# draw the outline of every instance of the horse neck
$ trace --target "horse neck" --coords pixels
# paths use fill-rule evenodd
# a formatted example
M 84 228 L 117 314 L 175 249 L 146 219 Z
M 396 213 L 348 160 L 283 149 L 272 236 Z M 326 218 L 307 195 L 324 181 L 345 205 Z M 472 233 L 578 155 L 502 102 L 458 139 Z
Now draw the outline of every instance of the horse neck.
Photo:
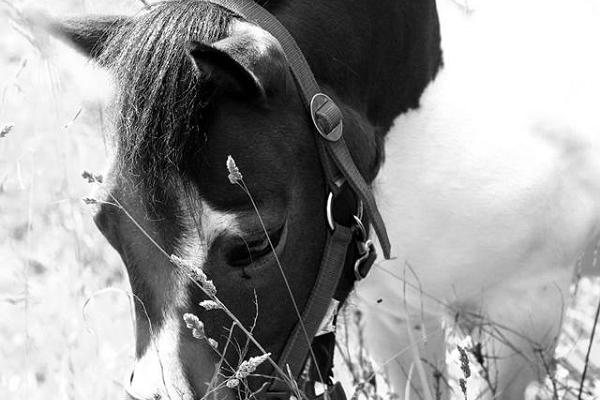
M 270 0 L 264 4 L 288 29 L 304 53 L 317 79 L 322 86 L 330 90 L 347 105 L 364 116 L 374 126 L 381 127 L 380 131 L 385 134 L 396 116 L 417 106 L 423 90 L 436 74 L 441 63 L 441 55 L 438 16 L 434 0 L 353 0 L 333 0 L 318 2 L 310 0 Z

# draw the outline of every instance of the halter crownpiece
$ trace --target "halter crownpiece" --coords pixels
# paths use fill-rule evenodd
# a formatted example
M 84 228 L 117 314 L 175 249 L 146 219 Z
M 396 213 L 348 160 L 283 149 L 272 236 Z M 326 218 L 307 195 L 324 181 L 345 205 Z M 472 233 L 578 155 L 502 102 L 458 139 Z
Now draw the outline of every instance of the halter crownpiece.
M 222 7 L 263 28 L 279 41 L 301 95 L 304 104 L 318 133 L 317 146 L 331 198 L 344 197 L 342 193 L 350 192 L 372 225 L 386 259 L 390 259 L 390 245 L 386 230 L 371 190 L 355 164 L 343 136 L 343 115 L 341 110 L 330 97 L 322 92 L 306 59 L 290 33 L 272 14 L 252 0 L 204 0 Z M 279 366 L 297 380 L 304 371 L 311 344 L 306 341 L 305 332 L 312 341 L 318 332 L 337 293 L 343 271 L 349 266 L 357 280 L 365 277 L 376 257 L 375 251 L 361 220 L 362 215 L 350 215 L 349 220 L 357 219 L 362 229 L 357 235 L 354 222 L 349 228 L 331 218 L 332 200 L 327 203 L 328 221 L 330 228 L 315 286 L 306 303 L 302 318 L 292 331 L 278 361 Z M 259 395 L 268 398 L 290 398 L 291 391 L 282 380 L 274 380 L 268 390 Z M 340 383 L 330 386 L 323 395 L 317 397 L 313 390 L 310 398 L 331 398 L 335 400 L 346 399 Z M 332 358 L 334 341 L 328 340 L 331 353 L 327 356 Z M 357 244 L 356 249 L 350 249 L 352 257 L 347 254 L 352 244 Z M 319 362 L 314 359 L 316 365 L 310 365 L 319 371 Z M 347 294 L 348 287 L 339 291 Z

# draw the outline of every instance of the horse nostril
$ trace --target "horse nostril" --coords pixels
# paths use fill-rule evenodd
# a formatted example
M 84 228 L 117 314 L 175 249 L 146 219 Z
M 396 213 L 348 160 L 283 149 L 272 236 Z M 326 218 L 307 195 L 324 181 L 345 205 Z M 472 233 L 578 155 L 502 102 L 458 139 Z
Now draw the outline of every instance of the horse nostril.
M 129 384 L 131 385 L 133 381 L 134 377 L 134 371 L 132 371 L 130 375 Z

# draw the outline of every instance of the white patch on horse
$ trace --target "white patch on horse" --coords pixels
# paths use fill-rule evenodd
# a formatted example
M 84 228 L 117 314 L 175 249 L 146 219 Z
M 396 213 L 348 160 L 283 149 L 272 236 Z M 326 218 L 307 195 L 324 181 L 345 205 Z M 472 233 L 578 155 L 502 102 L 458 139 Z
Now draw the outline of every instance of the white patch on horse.
M 223 212 L 215 210 L 205 201 L 201 199 L 198 201 L 190 204 L 182 200 L 179 207 L 183 210 L 182 220 L 185 232 L 182 240 L 177 249 L 178 254 L 181 258 L 195 262 L 197 266 L 202 266 L 205 261 L 207 252 L 214 240 L 221 234 L 225 232 L 232 235 L 242 233 L 238 219 L 238 214 L 231 212 Z
M 192 399 L 192 391 L 187 382 L 180 359 L 182 318 L 180 310 L 185 310 L 190 304 L 188 292 L 184 289 L 189 285 L 187 277 L 180 275 L 169 291 L 172 301 L 164 312 L 165 320 L 159 332 L 155 332 L 155 336 L 148 347 L 145 353 L 136 363 L 133 381 L 129 390 L 137 398 L 151 398 L 156 394 L 160 394 L 163 398 Z M 183 259 L 190 261 L 201 268 L 204 266 L 208 249 L 216 237 L 223 232 L 234 233 L 240 232 L 236 214 L 214 210 L 208 203 L 200 199 L 192 205 L 184 201 L 180 204 L 183 211 L 181 218 L 185 231 L 183 239 L 176 249 L 177 255 Z M 208 344 L 204 344 L 207 353 L 212 352 Z M 169 397 L 165 392 L 165 386 L 168 391 Z
M 156 398 L 156 394 L 166 399 L 170 398 L 175 399 L 189 400 L 193 399 L 192 391 L 187 382 L 179 361 L 179 329 L 181 317 L 167 316 L 159 332 L 155 332 L 155 337 L 151 341 L 144 355 L 135 362 L 134 374 L 130 384 L 126 387 L 127 391 L 132 397 L 142 399 Z
M 541 342 L 550 348 L 568 295 L 574 264 L 588 243 L 598 234 L 600 185 L 600 124 L 592 105 L 600 104 L 600 57 L 589 49 L 599 30 L 581 3 L 576 7 L 558 2 L 531 1 L 508 6 L 499 1 L 488 10 L 478 9 L 473 19 L 462 21 L 455 8 L 441 10 L 446 65 L 421 98 L 421 108 L 398 117 L 386 143 L 386 161 L 374 185 L 378 204 L 388 229 L 394 260 L 380 261 L 358 289 L 365 309 L 367 333 L 376 359 L 386 360 L 408 342 L 401 340 L 410 324 L 429 328 L 414 335 L 422 346 L 422 337 L 427 337 L 422 358 L 435 353 L 434 346 L 443 344 L 439 319 L 448 312 L 468 325 L 475 313 L 485 318 L 474 322 L 493 321 L 532 339 L 514 338 L 516 346 L 533 358 L 533 343 Z M 499 361 L 503 382 L 512 381 L 502 398 L 522 398 L 523 385 L 534 377 L 528 367 L 498 340 L 494 342 L 505 355 Z M 408 371 L 412 359 L 390 363 L 395 389 L 402 391 L 402 367 Z M 567 31 L 556 31 L 555 26 L 566 18 L 563 13 L 580 22 Z M 458 24 L 456 30 L 447 32 L 452 23 Z M 531 21 L 536 20 L 536 30 L 531 30 Z

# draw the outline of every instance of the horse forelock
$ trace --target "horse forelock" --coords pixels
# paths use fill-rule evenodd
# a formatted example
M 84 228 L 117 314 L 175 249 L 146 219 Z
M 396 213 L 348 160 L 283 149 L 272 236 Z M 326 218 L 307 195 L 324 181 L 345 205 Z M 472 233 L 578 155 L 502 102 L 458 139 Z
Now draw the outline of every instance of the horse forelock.
M 203 110 L 206 106 L 211 92 L 207 81 L 195 70 L 187 54 L 187 46 L 190 41 L 212 43 L 224 37 L 232 17 L 230 12 L 206 2 L 197 0 L 174 0 L 156 4 L 150 11 L 137 17 L 133 24 L 119 28 L 102 54 L 101 62 L 112 70 L 118 89 L 115 124 L 117 148 L 115 166 L 133 173 L 142 185 L 151 203 L 161 197 L 157 190 L 164 188 L 173 174 L 178 174 L 187 157 L 198 157 L 205 139 L 202 126 Z

